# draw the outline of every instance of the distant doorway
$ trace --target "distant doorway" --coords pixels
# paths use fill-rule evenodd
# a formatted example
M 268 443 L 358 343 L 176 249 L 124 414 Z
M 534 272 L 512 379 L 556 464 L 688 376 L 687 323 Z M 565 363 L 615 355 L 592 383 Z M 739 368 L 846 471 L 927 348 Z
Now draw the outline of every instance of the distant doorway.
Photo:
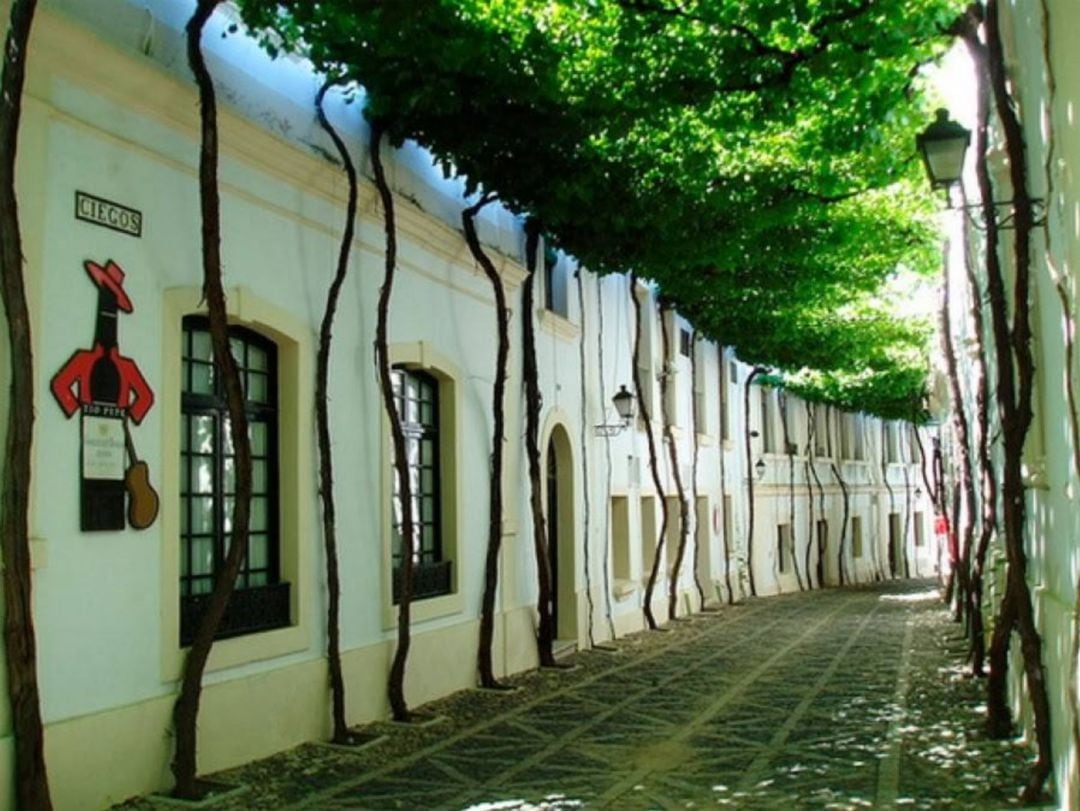
M 824 588 L 825 584 L 826 564 L 828 548 L 828 522 L 824 519 L 818 519 L 816 526 L 816 536 L 817 556 L 816 573 L 819 588 Z
M 553 627 L 557 630 L 559 626 L 559 523 L 558 519 L 559 513 L 558 472 L 557 455 L 550 443 L 547 458 L 547 494 L 546 517 L 548 532 L 548 559 L 551 582 L 551 589 L 552 599 L 550 607 Z
M 573 463 L 571 445 L 567 433 L 561 425 L 557 425 L 552 432 L 546 448 L 546 488 L 545 501 L 548 536 L 548 560 L 551 576 L 551 612 L 556 638 L 562 640 L 577 640 L 577 604 L 575 584 L 575 539 Z
M 903 540 L 901 536 L 900 517 L 899 513 L 889 513 L 888 534 L 889 532 L 889 545 L 890 573 L 893 578 L 899 577 L 903 570 Z

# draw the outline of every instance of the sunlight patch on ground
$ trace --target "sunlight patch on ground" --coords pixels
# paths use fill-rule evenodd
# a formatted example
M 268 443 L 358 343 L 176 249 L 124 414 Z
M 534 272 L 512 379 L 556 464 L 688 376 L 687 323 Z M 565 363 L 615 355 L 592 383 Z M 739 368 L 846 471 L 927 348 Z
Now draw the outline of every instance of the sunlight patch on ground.
M 936 589 L 932 589 L 927 591 L 903 594 L 885 594 L 880 596 L 879 600 L 883 602 L 902 602 L 907 603 L 924 602 L 932 600 L 940 600 L 940 592 Z

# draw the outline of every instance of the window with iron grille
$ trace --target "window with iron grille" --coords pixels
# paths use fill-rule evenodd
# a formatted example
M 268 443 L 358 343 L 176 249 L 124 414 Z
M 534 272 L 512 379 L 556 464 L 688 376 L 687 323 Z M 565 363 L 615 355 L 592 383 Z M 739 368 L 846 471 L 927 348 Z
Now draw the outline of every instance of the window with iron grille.
M 395 400 L 405 436 L 414 527 L 411 545 L 413 566 L 412 598 L 422 598 L 450 593 L 450 561 L 443 559 L 441 520 L 439 411 L 439 385 L 435 378 L 421 371 L 399 367 L 392 372 Z M 392 534 L 393 592 L 395 603 L 398 599 L 404 550 L 402 540 L 403 507 L 397 474 L 393 475 Z
M 222 568 L 231 539 L 236 480 L 236 465 L 224 388 L 214 363 L 207 318 L 194 316 L 183 319 L 183 335 L 180 464 L 180 643 L 189 644 L 212 589 L 216 573 Z M 280 582 L 279 553 L 277 427 L 277 352 L 273 342 L 247 329 L 232 326 L 230 333 L 231 348 L 244 388 L 252 456 L 252 491 L 248 548 L 217 636 L 228 637 L 289 625 L 289 586 Z
M 890 463 L 898 463 L 903 461 L 901 455 L 899 430 L 897 423 L 891 421 L 883 424 L 882 428 L 886 459 Z
M 813 410 L 814 418 L 814 437 L 815 455 L 821 457 L 826 457 L 831 455 L 831 444 L 829 434 L 829 412 L 828 407 L 819 403 L 815 405 Z
M 697 341 L 692 348 L 693 354 L 692 379 L 693 411 L 692 416 L 695 422 L 695 429 L 698 434 L 705 435 L 711 435 L 715 432 L 714 420 L 709 407 L 708 398 L 706 394 L 707 360 L 706 345 L 705 341 Z
M 684 328 L 679 328 L 679 353 L 685 357 L 690 357 L 692 349 L 691 332 Z
M 855 414 L 852 418 L 853 441 L 852 446 L 852 458 L 856 460 L 865 460 L 865 446 L 864 433 L 866 429 L 863 414 Z
M 840 447 L 840 459 L 845 460 L 854 459 L 853 450 L 853 434 L 852 415 L 842 412 L 837 415 L 838 431 L 838 435 Z
M 759 389 L 760 395 L 760 429 L 762 440 L 762 448 L 764 453 L 775 453 L 777 449 L 776 436 L 773 421 L 773 414 L 775 407 L 773 390 L 765 387 Z
M 546 244 L 544 251 L 544 300 L 545 308 L 565 318 L 568 317 L 568 283 L 566 270 L 560 262 L 558 253 L 551 244 Z
M 730 418 L 728 382 L 736 383 L 733 371 L 735 367 L 734 362 L 728 359 L 726 351 L 721 347 L 719 351 L 720 372 L 719 377 L 719 391 L 720 431 L 722 440 L 728 440 L 731 436 L 731 425 Z
M 638 402 L 637 417 L 643 423 L 647 414 L 649 419 L 656 420 L 659 415 L 656 405 L 656 392 L 658 385 L 655 363 L 654 315 L 655 311 L 650 297 L 643 287 L 635 291 L 639 306 L 636 328 L 640 330 L 641 339 L 637 365 L 637 374 L 641 387 L 641 395 Z

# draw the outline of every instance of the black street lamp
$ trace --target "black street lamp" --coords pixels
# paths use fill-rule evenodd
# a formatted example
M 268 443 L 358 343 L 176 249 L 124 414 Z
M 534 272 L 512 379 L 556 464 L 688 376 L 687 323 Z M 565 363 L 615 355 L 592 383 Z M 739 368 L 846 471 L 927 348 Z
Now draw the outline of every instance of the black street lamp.
M 945 189 L 947 200 L 951 187 L 961 181 L 967 147 L 970 143 L 971 135 L 970 131 L 950 118 L 947 109 L 938 109 L 935 121 L 916 137 L 916 144 L 923 160 L 926 171 L 932 187 Z
M 618 393 L 613 396 L 612 402 L 620 419 L 620 423 L 595 425 L 596 434 L 600 436 L 614 436 L 629 426 L 634 416 L 635 396 L 627 390 L 626 386 L 622 384 Z
M 916 144 L 924 164 L 929 181 L 933 189 L 944 189 L 948 207 L 953 208 L 950 191 L 953 186 L 961 183 L 966 154 L 971 138 L 971 132 L 960 124 L 951 120 L 947 109 L 937 109 L 935 121 L 916 137 Z M 980 230 L 986 230 L 991 224 L 1000 229 L 1014 229 L 1014 200 L 1001 201 L 989 201 L 989 205 L 977 203 L 960 206 L 971 214 L 971 223 Z M 1042 198 L 1029 198 L 1033 216 L 1032 226 L 1041 227 L 1045 225 L 1045 210 Z M 977 156 L 977 160 L 982 160 L 984 156 Z
M 634 406 L 635 398 L 627 389 L 625 385 L 621 385 L 619 392 L 614 395 L 613 399 L 613 403 L 618 414 L 625 424 L 629 424 L 634 415 Z

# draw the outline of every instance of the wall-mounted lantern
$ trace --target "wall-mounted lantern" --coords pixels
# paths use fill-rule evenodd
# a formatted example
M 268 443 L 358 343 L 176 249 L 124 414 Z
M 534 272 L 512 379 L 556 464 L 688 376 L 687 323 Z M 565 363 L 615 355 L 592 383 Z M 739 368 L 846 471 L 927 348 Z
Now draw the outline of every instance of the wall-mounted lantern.
M 965 159 L 966 151 L 970 143 L 971 134 L 969 130 L 949 118 L 947 109 L 938 109 L 936 113 L 935 121 L 916 137 L 916 144 L 922 158 L 932 188 L 945 190 L 946 198 L 950 203 L 949 190 L 961 181 Z
M 951 190 L 955 185 L 961 185 L 966 153 L 971 137 L 970 131 L 950 118 L 947 110 L 939 109 L 933 122 L 921 133 L 916 136 L 916 146 L 921 156 L 932 188 L 944 190 L 948 207 L 953 208 Z M 1015 200 L 991 202 L 995 225 L 1000 229 L 1014 229 Z M 972 215 L 971 222 L 981 230 L 987 230 L 986 211 L 982 202 L 960 206 L 961 210 L 970 211 Z M 1034 226 L 1044 226 L 1046 221 L 1043 198 L 1030 198 Z M 1002 215 L 998 214 L 998 209 L 1004 209 Z
M 759 458 L 755 465 L 755 470 L 757 480 L 762 480 L 766 470 L 766 463 L 763 458 Z
M 618 393 L 615 394 L 612 400 L 618 414 L 622 421 L 624 426 L 628 426 L 634 415 L 634 408 L 635 398 L 627 389 L 625 385 L 621 385 Z
M 614 436 L 620 433 L 628 427 L 633 419 L 635 411 L 635 396 L 627 390 L 626 385 L 621 385 L 619 391 L 613 396 L 612 401 L 621 422 L 611 424 L 607 423 L 595 426 L 596 436 Z

